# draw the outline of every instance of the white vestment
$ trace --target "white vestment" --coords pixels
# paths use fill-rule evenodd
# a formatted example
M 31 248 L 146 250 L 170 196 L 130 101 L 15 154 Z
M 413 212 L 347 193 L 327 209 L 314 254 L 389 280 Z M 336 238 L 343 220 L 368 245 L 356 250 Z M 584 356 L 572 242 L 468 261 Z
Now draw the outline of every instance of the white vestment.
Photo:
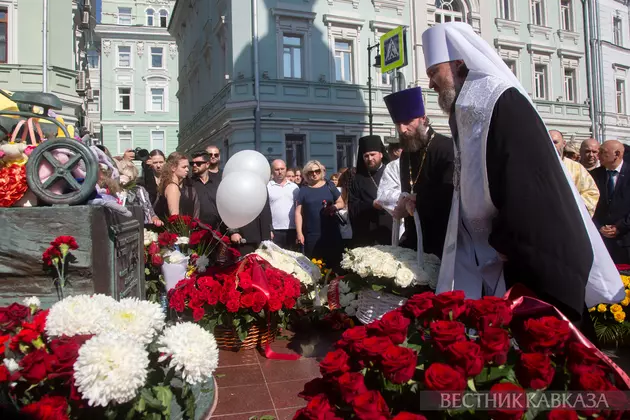
M 401 195 L 400 166 L 400 159 L 396 159 L 386 165 L 385 169 L 378 187 L 377 195 L 376 199 L 389 214 L 393 216 L 393 212 Z M 392 229 L 392 245 L 397 245 L 404 232 L 405 227 L 403 222 L 394 218 Z

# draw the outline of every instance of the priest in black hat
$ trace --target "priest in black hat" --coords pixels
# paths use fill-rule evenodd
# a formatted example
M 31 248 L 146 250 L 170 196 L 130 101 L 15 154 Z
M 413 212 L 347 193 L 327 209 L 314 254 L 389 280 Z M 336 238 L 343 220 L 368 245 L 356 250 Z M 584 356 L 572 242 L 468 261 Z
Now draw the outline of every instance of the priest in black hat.
M 452 139 L 437 133 L 431 128 L 424 107 L 421 87 L 415 87 L 391 94 L 383 98 L 399 133 L 403 153 L 400 158 L 400 184 L 403 195 L 393 213 L 395 218 L 404 218 L 405 232 L 399 245 L 418 250 L 418 233 L 421 229 L 423 252 L 429 254 L 433 254 L 441 258 L 447 229 L 453 191 L 454 148 Z M 413 217 L 416 212 L 415 218 L 419 219 L 421 227 L 417 227 Z
M 385 211 L 380 203 L 376 200 L 378 187 L 385 168 L 389 160 L 385 147 L 380 137 L 375 135 L 359 138 L 359 147 L 357 159 L 357 170 L 349 189 L 349 212 L 353 235 L 353 246 L 390 245 L 391 239 L 392 217 Z

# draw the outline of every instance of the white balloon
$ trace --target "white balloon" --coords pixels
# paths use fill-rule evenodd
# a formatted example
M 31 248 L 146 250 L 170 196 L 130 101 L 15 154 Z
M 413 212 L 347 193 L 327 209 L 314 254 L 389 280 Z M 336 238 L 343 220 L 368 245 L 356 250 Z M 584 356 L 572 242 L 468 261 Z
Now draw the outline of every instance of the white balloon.
M 258 217 L 264 207 L 267 200 L 267 193 L 266 184 L 262 182 L 258 175 L 253 172 L 233 172 L 223 178 L 218 187 L 216 199 L 219 214 L 223 222 L 228 228 L 236 229 L 248 224 Z
M 223 170 L 223 178 L 232 173 L 239 172 L 252 172 L 259 176 L 265 185 L 269 182 L 271 175 L 271 169 L 267 158 L 259 152 L 252 150 L 243 150 L 233 155 L 227 162 Z

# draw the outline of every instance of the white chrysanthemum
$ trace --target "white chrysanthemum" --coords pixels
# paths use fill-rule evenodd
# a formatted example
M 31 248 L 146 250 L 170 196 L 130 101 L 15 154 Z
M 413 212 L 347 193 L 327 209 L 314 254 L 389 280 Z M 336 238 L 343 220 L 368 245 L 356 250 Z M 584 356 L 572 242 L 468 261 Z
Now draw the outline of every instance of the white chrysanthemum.
M 218 365 L 218 353 L 217 344 L 213 335 L 194 323 L 187 322 L 167 327 L 158 341 L 159 347 L 158 351 L 164 354 L 158 358 L 160 362 L 170 359 L 169 366 L 181 372 L 183 380 L 192 385 L 205 382 L 211 377 Z
M 101 333 L 107 326 L 110 312 L 118 303 L 111 297 L 104 295 L 80 295 L 76 296 L 71 296 L 53 305 L 47 317 L 45 329 L 47 334 L 52 337 L 56 337 L 64 335 L 71 337 L 76 335 L 93 334 Z
M 87 341 L 79 350 L 79 354 L 74 366 L 74 379 L 80 393 L 90 406 L 106 406 L 111 403 L 125 403 L 135 398 L 139 389 L 145 385 L 147 379 L 149 362 L 149 355 L 144 345 L 116 334 L 106 333 L 94 337 Z
M 195 265 L 198 272 L 204 273 L 206 270 L 210 262 L 208 257 L 206 255 L 202 255 L 197 258 Z
M 138 341 L 145 345 L 150 343 L 156 335 L 164 328 L 165 320 L 165 315 L 159 304 L 146 301 L 142 301 L 136 298 L 126 298 L 121 300 L 111 312 L 108 330 L 117 333 L 123 334 L 128 337 Z
M 158 236 L 157 232 L 155 232 L 145 229 L 144 232 L 144 245 L 147 246 L 149 245 L 153 242 L 157 242 L 158 238 Z
M 10 373 L 13 373 L 19 370 L 19 366 L 15 359 L 13 359 L 5 358 L 3 361 L 4 365 L 6 366 Z
M 176 241 L 175 244 L 176 245 L 188 245 L 189 243 L 189 237 L 181 236 L 179 236 Z
M 38 308 L 41 306 L 41 302 L 40 301 L 36 296 L 31 296 L 33 297 L 26 298 L 23 300 L 23 304 L 28 307 L 33 307 Z

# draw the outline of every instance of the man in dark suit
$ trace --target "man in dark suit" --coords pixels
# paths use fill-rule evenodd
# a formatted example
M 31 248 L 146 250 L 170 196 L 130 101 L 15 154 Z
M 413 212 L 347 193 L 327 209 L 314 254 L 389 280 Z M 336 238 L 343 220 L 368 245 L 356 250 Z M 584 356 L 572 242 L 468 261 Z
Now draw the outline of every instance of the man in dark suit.
M 625 149 L 623 144 L 616 140 L 608 140 L 601 145 L 599 153 L 600 167 L 593 169 L 591 173 L 600 191 L 600 198 L 593 219 L 603 238 L 605 244 L 615 264 L 630 264 L 630 165 L 624 163 L 624 155 Z

